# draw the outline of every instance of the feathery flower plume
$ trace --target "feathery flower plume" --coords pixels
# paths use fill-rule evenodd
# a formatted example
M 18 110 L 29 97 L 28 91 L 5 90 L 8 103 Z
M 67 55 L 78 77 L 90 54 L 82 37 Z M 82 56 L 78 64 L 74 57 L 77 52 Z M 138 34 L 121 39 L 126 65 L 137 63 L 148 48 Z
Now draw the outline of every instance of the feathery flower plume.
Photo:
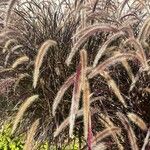
M 14 124 L 13 125 L 11 134 L 13 134 L 15 131 L 17 127 L 19 122 L 22 118 L 25 112 L 30 105 L 37 99 L 38 99 L 39 96 L 38 95 L 34 95 L 26 99 L 24 103 L 20 106 L 19 110 L 15 117 Z
M 86 50 L 83 49 L 80 53 L 81 58 L 81 62 L 84 62 L 82 63 L 81 64 L 82 68 L 81 66 L 82 73 L 81 78 L 82 76 L 82 80 L 81 84 L 82 82 L 83 98 L 83 113 L 84 119 L 83 117 L 84 121 L 84 136 L 87 141 L 88 134 L 89 118 L 90 113 L 89 115 L 90 111 L 90 89 L 88 80 L 86 76 L 87 64 L 87 54 Z
M 36 57 L 35 64 L 34 72 L 33 77 L 33 87 L 36 88 L 38 79 L 39 77 L 39 70 L 42 64 L 43 60 L 44 57 L 48 49 L 52 46 L 56 46 L 57 43 L 55 41 L 51 40 L 48 40 L 44 42 L 40 48 Z
M 14 46 L 11 50 L 11 52 L 13 52 L 23 47 L 23 45 L 18 45 Z
M 13 64 L 11 68 L 15 69 L 16 67 L 17 69 L 18 65 L 23 64 L 25 62 L 29 61 L 29 58 L 27 56 L 23 56 L 17 59 L 16 60 Z
M 9 39 L 5 44 L 3 49 L 3 53 L 4 53 L 8 50 L 10 45 L 16 43 L 18 41 L 15 39 Z
M 80 62 L 77 68 L 76 75 L 74 81 L 74 85 L 72 97 L 71 103 L 70 118 L 69 120 L 70 124 L 69 134 L 71 138 L 73 135 L 73 130 L 75 121 L 75 117 L 78 110 L 80 97 L 81 93 L 81 81 L 82 83 L 81 78 L 81 73 L 82 75 L 81 68 L 81 62 Z
M 106 150 L 107 148 L 106 144 L 101 142 L 102 143 L 99 143 L 95 145 L 92 146 L 92 150 Z
M 111 77 L 108 72 L 104 71 L 103 73 L 99 73 L 102 75 L 103 75 L 103 76 L 106 80 L 108 84 L 108 87 L 109 85 L 119 100 L 124 106 L 125 107 L 127 107 L 126 103 L 122 95 L 121 94 L 121 93 L 115 82 Z
M 73 128 L 75 120 L 75 116 L 77 112 L 79 104 L 80 97 L 81 91 L 81 87 L 82 87 L 84 83 L 84 79 L 86 75 L 87 59 L 87 52 L 85 50 L 81 50 L 80 53 L 80 61 L 79 65 L 77 69 L 76 76 L 74 80 L 74 87 L 72 101 L 71 107 L 70 118 L 70 128 L 69 133 L 71 138 L 73 133 Z
M 89 98 L 90 93 L 90 89 L 88 80 L 85 78 L 84 84 L 83 87 L 83 106 L 84 120 L 84 136 L 87 141 L 88 133 L 89 119 L 89 114 L 90 116 L 89 112 L 90 114 L 90 96 Z
M 88 123 L 88 133 L 87 140 L 88 146 L 88 150 L 92 150 L 92 142 L 93 136 L 92 129 L 91 118 L 91 114 L 89 110 L 89 113 L 88 118 L 89 116 L 88 120 L 89 118 Z
M 130 120 L 143 130 L 146 131 L 147 130 L 147 126 L 145 122 L 137 115 L 133 113 L 128 113 L 127 115 Z
M 150 88 L 147 87 L 142 90 L 149 93 L 150 93 Z
M 128 60 L 124 60 L 123 59 L 122 64 L 126 70 L 128 75 L 132 82 L 134 82 L 135 79 L 131 68 L 128 62 L 126 61 Z

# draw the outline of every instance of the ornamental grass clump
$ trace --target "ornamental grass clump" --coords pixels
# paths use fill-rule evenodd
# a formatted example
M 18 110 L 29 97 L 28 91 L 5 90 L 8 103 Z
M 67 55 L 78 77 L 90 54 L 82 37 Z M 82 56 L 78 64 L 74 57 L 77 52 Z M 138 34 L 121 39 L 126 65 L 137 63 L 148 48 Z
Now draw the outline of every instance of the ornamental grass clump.
M 52 146 L 56 145 L 56 149 L 62 149 L 74 141 L 78 140 L 79 144 L 78 149 L 120 149 L 129 149 L 136 150 L 140 149 L 144 150 L 149 149 L 149 131 L 148 126 L 149 122 L 150 104 L 149 100 L 150 94 L 150 69 L 149 65 L 150 55 L 150 31 L 150 12 L 148 0 L 135 0 L 131 1 L 125 0 L 121 1 L 117 0 L 92 0 L 94 1 L 80 0 L 71 1 L 65 0 L 57 3 L 49 0 L 29 0 L 21 1 L 14 0 L 0 1 L 1 12 L 0 27 L 0 50 L 0 77 L 2 81 L 0 85 L 1 98 L 12 108 L 7 111 L 8 107 L 5 108 L 11 118 L 15 118 L 12 134 L 14 136 L 27 131 L 33 134 L 27 134 L 27 142 L 26 147 L 35 143 L 41 143 L 48 140 L 48 145 Z M 13 80 L 9 86 L 3 89 L 4 81 L 9 79 Z

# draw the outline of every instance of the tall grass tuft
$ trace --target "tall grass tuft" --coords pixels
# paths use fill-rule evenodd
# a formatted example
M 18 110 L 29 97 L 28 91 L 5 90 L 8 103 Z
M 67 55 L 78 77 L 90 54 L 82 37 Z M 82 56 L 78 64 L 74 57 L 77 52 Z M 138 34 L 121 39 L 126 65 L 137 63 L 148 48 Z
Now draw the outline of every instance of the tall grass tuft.
M 148 127 L 149 118 L 149 84 L 150 36 L 149 32 L 150 26 L 148 0 L 143 1 L 139 0 L 126 0 L 122 1 L 116 0 L 78 0 L 72 1 L 64 0 L 57 2 L 49 0 L 0 0 L 0 84 L 0 103 L 1 109 L 0 118 L 1 122 L 18 110 L 15 120 L 12 133 L 26 131 L 28 125 L 38 127 L 34 124 L 35 118 L 41 118 L 38 130 L 31 134 L 30 140 L 34 138 L 39 142 L 47 140 L 50 145 L 56 145 L 56 149 L 61 149 L 73 141 L 70 137 L 74 136 L 79 142 L 79 149 L 85 148 L 92 149 L 106 149 L 140 149 Z M 149 135 L 149 130 L 143 147 L 147 148 Z M 32 107 L 28 107 L 40 96 L 39 101 Z M 18 105 L 27 97 L 29 97 L 19 108 Z M 23 117 L 23 123 L 17 128 Z M 137 130 L 137 126 L 143 130 Z M 140 114 L 142 119 L 138 116 L 136 114 Z M 36 138 L 33 134 L 36 132 Z M 26 113 L 27 108 L 30 110 Z M 104 140 L 104 144 L 100 141 Z M 23 114 L 28 113 L 28 115 Z M 130 144 L 125 143 L 130 142 Z

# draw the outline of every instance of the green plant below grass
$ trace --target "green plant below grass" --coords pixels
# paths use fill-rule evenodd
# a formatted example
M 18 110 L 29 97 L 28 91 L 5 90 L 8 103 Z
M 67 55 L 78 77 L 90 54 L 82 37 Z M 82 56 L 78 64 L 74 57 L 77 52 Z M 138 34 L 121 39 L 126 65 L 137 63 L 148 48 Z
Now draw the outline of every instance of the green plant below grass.
M 4 125 L 0 132 L 0 150 L 23 150 L 24 145 L 25 141 L 24 135 L 14 136 L 14 138 L 11 134 L 12 129 L 12 125 L 11 124 L 8 124 Z M 72 141 L 68 146 L 63 146 L 62 150 L 69 150 L 67 149 L 74 150 L 78 150 L 78 143 L 76 139 L 73 143 Z M 46 141 L 43 143 L 39 145 L 41 146 L 38 146 L 38 149 L 41 150 L 47 150 L 49 149 L 54 150 L 58 149 L 54 146 L 49 146 L 48 142 Z
M 23 144 L 24 146 L 23 138 L 22 136 L 14 137 L 11 136 L 11 125 L 9 124 L 6 125 L 5 124 L 1 132 L 0 133 L 0 150 L 23 150 Z

